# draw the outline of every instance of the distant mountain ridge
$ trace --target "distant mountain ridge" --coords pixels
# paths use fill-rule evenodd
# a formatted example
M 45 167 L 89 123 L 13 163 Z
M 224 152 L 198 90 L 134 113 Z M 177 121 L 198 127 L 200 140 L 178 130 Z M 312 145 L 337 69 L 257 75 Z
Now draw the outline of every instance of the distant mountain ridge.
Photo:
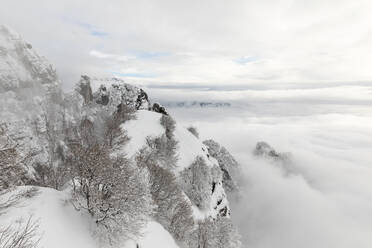
M 203 108 L 227 108 L 232 106 L 232 104 L 228 102 L 222 102 L 204 101 L 161 101 L 161 102 L 165 107 L 174 108 L 192 108 L 196 107 Z

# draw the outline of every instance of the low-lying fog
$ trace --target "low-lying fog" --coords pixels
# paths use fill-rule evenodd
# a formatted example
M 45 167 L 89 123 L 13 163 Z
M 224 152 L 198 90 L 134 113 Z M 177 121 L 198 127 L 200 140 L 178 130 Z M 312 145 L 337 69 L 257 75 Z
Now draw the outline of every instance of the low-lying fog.
M 346 85 L 330 85 L 326 87 L 291 88 L 228 90 L 150 88 L 149 92 L 160 101 L 178 101 L 187 100 L 232 102 L 232 106 L 223 108 L 172 108 L 168 110 L 185 126 L 192 125 L 197 127 L 202 139 L 213 138 L 228 148 L 241 164 L 245 174 L 241 201 L 232 203 L 232 217 L 238 226 L 243 237 L 244 247 L 257 248 L 329 248 L 372 247 L 372 104 L 371 85 L 354 86 Z M 266 159 L 253 157 L 252 152 L 258 141 L 265 141 L 279 152 L 291 152 L 291 162 L 283 165 Z

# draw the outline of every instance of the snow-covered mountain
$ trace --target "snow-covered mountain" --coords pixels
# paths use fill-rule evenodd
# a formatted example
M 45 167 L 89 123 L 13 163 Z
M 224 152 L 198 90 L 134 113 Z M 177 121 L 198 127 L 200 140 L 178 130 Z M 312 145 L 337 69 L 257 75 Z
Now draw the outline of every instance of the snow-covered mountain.
M 177 122 L 157 103 L 152 104 L 150 98 L 144 90 L 118 79 L 99 79 L 83 75 L 71 93 L 62 93 L 55 69 L 17 34 L 6 27 L 0 26 L 0 128 L 0 230 L 10 232 L 28 228 L 27 219 L 34 218 L 35 234 L 29 242 L 40 235 L 40 247 L 173 247 L 209 247 L 239 247 L 238 235 L 230 220 L 230 210 L 226 193 L 238 190 L 235 178 L 239 166 L 227 150 L 212 140 L 204 142 Z M 102 238 L 106 232 L 110 234 L 110 239 Z M 125 225 L 117 227 L 117 223 L 129 223 Z M 6 241 L 0 239 L 0 246 Z
M 49 154 L 50 150 L 47 130 L 53 129 L 58 124 L 60 117 L 60 105 L 63 99 L 60 83 L 57 77 L 56 72 L 52 65 L 44 58 L 40 56 L 33 50 L 31 45 L 23 40 L 19 35 L 8 28 L 4 26 L 0 26 L 0 118 L 2 126 L 7 128 L 9 136 L 17 143 L 19 152 L 26 156 L 28 161 L 24 163 L 27 166 L 38 163 L 46 163 L 50 158 Z M 28 168 L 27 171 L 32 174 L 32 168 Z

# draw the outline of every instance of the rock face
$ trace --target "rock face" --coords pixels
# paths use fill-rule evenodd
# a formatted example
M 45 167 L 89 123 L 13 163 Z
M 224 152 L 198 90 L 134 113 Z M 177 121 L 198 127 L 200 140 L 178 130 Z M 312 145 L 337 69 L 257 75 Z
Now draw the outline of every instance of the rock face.
M 101 105 L 108 106 L 114 106 L 116 107 L 120 104 L 124 104 L 133 108 L 136 110 L 149 110 L 151 105 L 147 94 L 144 90 L 138 87 L 126 83 L 122 80 L 117 78 L 105 79 L 90 78 L 87 76 L 82 76 L 79 84 L 90 84 L 94 91 L 92 100 L 97 103 Z
M 254 155 L 256 156 L 274 159 L 275 160 L 285 161 L 289 160 L 289 154 L 287 153 L 280 153 L 276 152 L 274 148 L 273 148 L 267 143 L 262 141 L 257 143 L 254 151 L 253 152 Z
M 93 96 L 92 89 L 90 83 L 90 78 L 87 76 L 83 75 L 80 80 L 77 86 L 77 89 L 80 94 L 83 98 L 84 99 L 84 103 L 87 104 L 92 101 L 93 101 Z M 104 104 L 102 105 L 108 105 L 106 104 L 108 103 Z M 108 99 L 107 100 L 108 102 Z
M 152 111 L 163 114 L 168 115 L 167 111 L 165 109 L 165 107 L 164 107 L 158 103 L 154 103 L 152 107 Z
M 29 87 L 37 83 L 49 86 L 50 87 L 58 87 L 56 71 L 51 64 L 47 62 L 44 58 L 40 56 L 33 50 L 31 45 L 22 39 L 22 37 L 5 26 L 0 26 L 0 83 L 0 93 L 9 90 L 13 90 L 22 87 Z
M 0 26 L 0 122 L 7 127 L 7 131 L 12 140 L 18 144 L 18 149 L 21 154 L 30 158 L 24 163 L 31 175 L 33 169 L 28 165 L 36 163 L 46 163 L 49 159 L 49 152 L 51 148 L 48 142 L 48 130 L 54 129 L 59 121 L 60 115 L 60 104 L 63 98 L 56 72 L 52 65 L 44 58 L 40 56 L 33 50 L 31 45 L 22 39 L 21 36 L 4 26 Z
M 218 143 L 213 140 L 210 139 L 203 142 L 208 148 L 208 151 L 210 155 L 211 156 L 217 160 L 221 170 L 223 174 L 223 185 L 225 189 L 226 190 L 231 192 L 234 191 L 238 190 L 237 181 L 239 170 L 239 165 L 232 155 L 228 152 L 226 148 L 222 146 Z

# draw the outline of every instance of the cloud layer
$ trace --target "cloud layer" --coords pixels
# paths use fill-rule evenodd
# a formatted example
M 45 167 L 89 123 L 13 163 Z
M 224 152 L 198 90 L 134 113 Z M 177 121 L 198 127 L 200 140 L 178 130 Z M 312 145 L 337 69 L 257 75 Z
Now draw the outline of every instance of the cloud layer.
M 202 138 L 213 138 L 226 146 L 243 166 L 244 176 L 241 199 L 237 202 L 232 201 L 232 218 L 239 227 L 246 247 L 255 248 L 309 248 L 350 247 L 367 248 L 372 246 L 372 217 L 371 213 L 372 205 L 372 157 L 370 153 L 372 130 L 371 102 L 366 101 L 370 93 L 370 87 L 365 86 L 358 89 L 342 86 L 332 88 L 302 89 L 289 90 L 282 92 L 274 89 L 242 91 L 244 105 L 235 105 L 231 108 L 215 109 L 198 108 L 194 109 L 168 109 L 184 126 L 193 125 L 197 127 Z M 282 165 L 266 159 L 254 157 L 252 153 L 257 141 L 266 141 L 279 152 L 291 152 L 291 163 Z M 228 101 L 230 92 L 214 91 L 221 101 Z M 209 91 L 199 91 L 201 101 Z M 287 173 L 288 168 L 294 173 Z M 182 99 L 180 94 L 177 99 Z
M 301 0 L 279 0 L 227 1 L 223 0 L 189 1 L 162 0 L 158 1 L 116 1 L 104 2 L 96 0 L 87 1 L 3 0 L 0 10 L 0 22 L 13 28 L 19 32 L 55 64 L 65 86 L 70 87 L 82 73 L 98 76 L 121 76 L 137 82 L 158 83 L 187 83 L 212 84 L 283 82 L 339 81 L 370 80 L 372 75 L 370 56 L 372 49 L 371 35 L 372 17 L 369 12 L 372 6 L 372 2 L 365 0 L 350 1 L 342 0 L 311 1 Z

